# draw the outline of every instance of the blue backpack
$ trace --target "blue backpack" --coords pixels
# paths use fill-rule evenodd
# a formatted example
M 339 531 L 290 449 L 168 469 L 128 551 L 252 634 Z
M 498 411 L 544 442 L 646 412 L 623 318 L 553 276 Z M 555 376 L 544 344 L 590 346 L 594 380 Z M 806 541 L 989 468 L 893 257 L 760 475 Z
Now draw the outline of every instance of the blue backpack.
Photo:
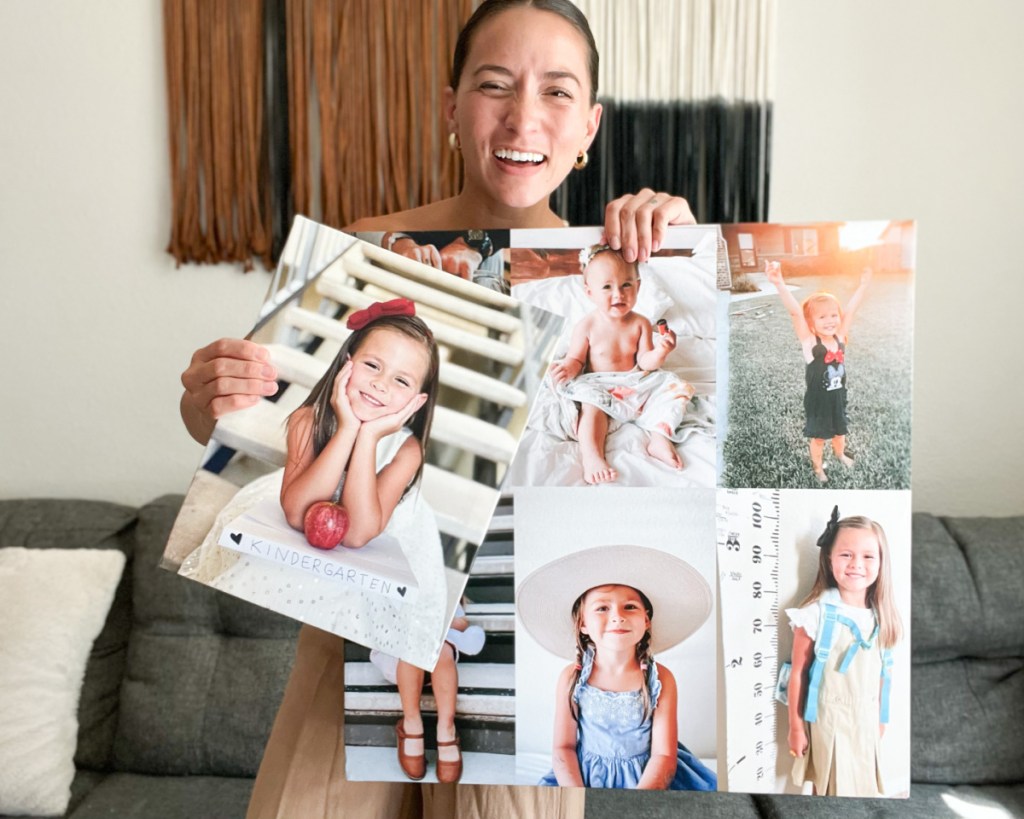
M 810 668 L 804 718 L 808 723 L 817 721 L 819 692 L 823 672 L 831 650 L 836 624 L 841 624 L 851 631 L 854 639 L 838 667 L 838 673 L 846 673 L 853 659 L 860 649 L 870 650 L 874 647 L 878 632 L 878 623 L 865 641 L 855 621 L 839 612 L 837 606 L 831 603 L 821 602 L 824 612 L 820 627 L 820 633 L 814 645 L 814 659 Z M 889 705 L 892 667 L 893 663 L 891 650 L 883 647 L 882 654 L 880 723 L 889 723 Z M 783 704 L 788 704 L 788 688 L 792 665 L 787 660 L 780 669 L 774 697 Z

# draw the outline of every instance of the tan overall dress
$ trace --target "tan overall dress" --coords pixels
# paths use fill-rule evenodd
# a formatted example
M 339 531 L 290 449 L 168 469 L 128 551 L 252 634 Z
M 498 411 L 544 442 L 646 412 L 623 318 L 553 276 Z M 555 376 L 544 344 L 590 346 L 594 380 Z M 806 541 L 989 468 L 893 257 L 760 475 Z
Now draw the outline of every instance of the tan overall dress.
M 417 784 L 398 782 L 376 783 L 346 781 L 345 776 L 344 720 L 343 700 L 344 682 L 343 639 L 318 629 L 304 625 L 300 632 L 295 663 L 258 772 L 246 819 L 334 819 L 341 816 L 362 819 L 419 819 L 425 817 L 472 819 L 476 817 L 582 819 L 584 814 L 584 790 L 575 788 Z
M 837 622 L 833 628 L 832 647 L 822 673 L 816 722 L 805 724 L 809 741 L 807 754 L 794 760 L 791 779 L 797 787 L 810 780 L 818 795 L 869 797 L 882 796 L 884 791 L 881 773 L 879 728 L 882 661 L 881 650 L 876 641 L 871 648 L 859 648 L 846 673 L 839 673 L 838 668 L 851 645 L 855 642 L 852 632 L 847 626 Z

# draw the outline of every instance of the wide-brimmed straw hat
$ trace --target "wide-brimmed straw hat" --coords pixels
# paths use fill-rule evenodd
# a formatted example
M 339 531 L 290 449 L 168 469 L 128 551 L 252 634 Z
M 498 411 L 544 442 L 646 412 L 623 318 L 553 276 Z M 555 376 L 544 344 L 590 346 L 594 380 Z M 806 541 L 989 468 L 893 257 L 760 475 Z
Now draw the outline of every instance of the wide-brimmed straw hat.
M 696 569 L 678 557 L 657 549 L 633 545 L 611 545 L 584 549 L 554 560 L 535 570 L 520 583 L 516 595 L 516 607 L 521 623 L 538 643 L 553 654 L 570 659 L 575 657 L 575 625 L 570 611 L 576 599 L 591 588 L 612 584 L 632 587 L 645 595 L 653 606 L 651 652 L 661 653 L 688 638 L 706 621 L 712 610 L 712 595 L 708 583 Z

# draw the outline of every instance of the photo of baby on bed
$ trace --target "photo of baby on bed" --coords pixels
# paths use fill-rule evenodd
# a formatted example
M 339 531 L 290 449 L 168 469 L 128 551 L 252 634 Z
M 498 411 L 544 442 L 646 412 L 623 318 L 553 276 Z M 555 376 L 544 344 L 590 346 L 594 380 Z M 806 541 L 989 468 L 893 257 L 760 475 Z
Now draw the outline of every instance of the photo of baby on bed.
M 290 299 L 282 301 L 252 339 L 266 346 L 278 375 L 278 394 L 220 420 L 172 533 L 162 564 L 177 573 L 377 650 L 392 665 L 434 669 L 450 629 L 467 639 L 473 636 L 456 612 L 473 556 L 485 533 L 537 383 L 547 367 L 561 321 L 495 292 L 354 240 Z
M 512 231 L 509 273 L 514 298 L 565 316 L 567 325 L 528 421 L 521 450 L 510 470 L 509 485 L 591 485 L 707 487 L 716 485 L 715 425 L 716 283 L 719 232 L 717 227 L 671 228 L 661 250 L 645 263 L 627 262 L 620 252 L 600 243 L 600 230 L 588 228 L 541 231 Z

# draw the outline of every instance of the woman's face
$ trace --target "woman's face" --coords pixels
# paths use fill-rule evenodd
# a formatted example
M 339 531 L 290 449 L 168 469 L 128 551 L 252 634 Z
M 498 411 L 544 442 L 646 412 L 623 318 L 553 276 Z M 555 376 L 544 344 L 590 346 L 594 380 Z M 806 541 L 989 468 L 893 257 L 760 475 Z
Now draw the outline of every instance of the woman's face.
M 545 200 L 570 172 L 579 152 L 590 146 L 600 121 L 601 106 L 591 106 L 586 41 L 570 23 L 553 13 L 522 6 L 505 11 L 487 20 L 474 34 L 457 91 L 446 90 L 446 111 L 449 127 L 460 139 L 465 168 L 467 191 L 509 208 L 527 208 Z

